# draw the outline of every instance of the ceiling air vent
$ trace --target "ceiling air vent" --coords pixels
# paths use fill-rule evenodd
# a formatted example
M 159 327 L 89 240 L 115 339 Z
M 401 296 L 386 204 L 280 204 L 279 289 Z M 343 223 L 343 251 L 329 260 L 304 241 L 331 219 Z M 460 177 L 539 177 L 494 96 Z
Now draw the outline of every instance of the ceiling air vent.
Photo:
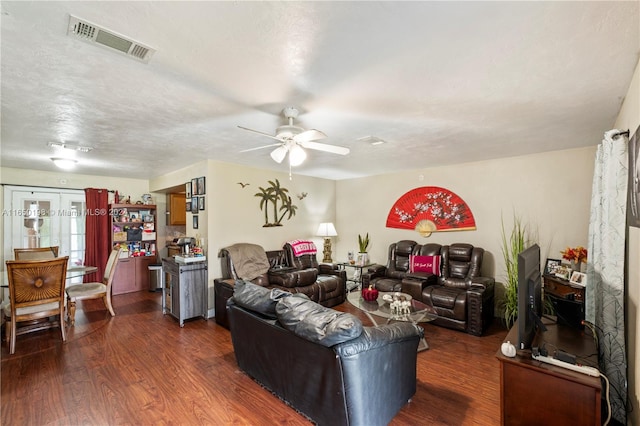
M 89 43 L 93 43 L 114 49 L 128 56 L 136 59 L 147 64 L 155 50 L 140 43 L 86 21 L 71 15 L 70 16 L 68 30 L 68 35 Z

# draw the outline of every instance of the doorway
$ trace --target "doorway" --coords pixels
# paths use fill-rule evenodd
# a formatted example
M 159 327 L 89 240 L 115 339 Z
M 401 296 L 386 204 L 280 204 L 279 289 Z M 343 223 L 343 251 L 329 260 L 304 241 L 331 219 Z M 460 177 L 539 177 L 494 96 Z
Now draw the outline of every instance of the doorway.
M 13 186 L 6 185 L 4 189 L 4 208 L 3 212 L 4 232 L 4 260 L 13 259 L 13 248 L 59 246 L 59 256 L 69 256 L 69 265 L 82 265 L 84 261 L 85 247 L 85 195 L 83 190 L 64 190 L 52 188 Z

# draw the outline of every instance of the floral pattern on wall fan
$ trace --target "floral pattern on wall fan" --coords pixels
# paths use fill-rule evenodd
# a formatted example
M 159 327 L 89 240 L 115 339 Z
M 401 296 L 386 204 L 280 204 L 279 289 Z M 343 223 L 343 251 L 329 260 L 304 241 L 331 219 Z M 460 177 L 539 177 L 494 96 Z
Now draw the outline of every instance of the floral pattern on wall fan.
M 433 186 L 426 186 L 413 189 L 404 194 L 394 203 L 387 217 L 386 227 L 402 229 L 414 229 L 427 238 L 432 232 L 452 230 L 471 230 L 476 229 L 475 220 L 470 208 L 458 195 L 444 188 Z

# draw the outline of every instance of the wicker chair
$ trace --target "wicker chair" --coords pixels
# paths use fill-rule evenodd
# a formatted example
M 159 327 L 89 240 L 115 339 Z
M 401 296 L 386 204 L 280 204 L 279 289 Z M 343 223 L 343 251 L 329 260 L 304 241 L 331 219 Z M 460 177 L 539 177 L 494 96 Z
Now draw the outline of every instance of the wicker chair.
M 14 248 L 14 256 L 15 260 L 37 260 L 52 259 L 58 257 L 59 246 L 53 246 L 51 247 L 27 248 Z
M 68 256 L 48 260 L 12 261 L 6 261 L 9 289 L 9 304 L 3 308 L 6 324 L 6 339 L 10 346 L 9 350 L 12 355 L 15 351 L 16 336 L 27 333 L 55 327 L 59 327 L 61 332 L 62 340 L 66 340 L 64 320 L 64 293 Z M 25 323 L 29 324 L 18 327 L 18 323 Z M 53 320 L 49 317 L 57 317 L 57 320 Z

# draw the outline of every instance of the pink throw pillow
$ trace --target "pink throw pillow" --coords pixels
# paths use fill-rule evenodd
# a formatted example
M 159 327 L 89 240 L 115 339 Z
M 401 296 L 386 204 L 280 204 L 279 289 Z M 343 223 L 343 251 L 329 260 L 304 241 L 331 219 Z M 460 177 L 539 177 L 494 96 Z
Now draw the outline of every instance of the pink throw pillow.
M 424 256 L 410 255 L 410 272 L 427 272 L 439 276 L 440 274 L 440 256 Z

